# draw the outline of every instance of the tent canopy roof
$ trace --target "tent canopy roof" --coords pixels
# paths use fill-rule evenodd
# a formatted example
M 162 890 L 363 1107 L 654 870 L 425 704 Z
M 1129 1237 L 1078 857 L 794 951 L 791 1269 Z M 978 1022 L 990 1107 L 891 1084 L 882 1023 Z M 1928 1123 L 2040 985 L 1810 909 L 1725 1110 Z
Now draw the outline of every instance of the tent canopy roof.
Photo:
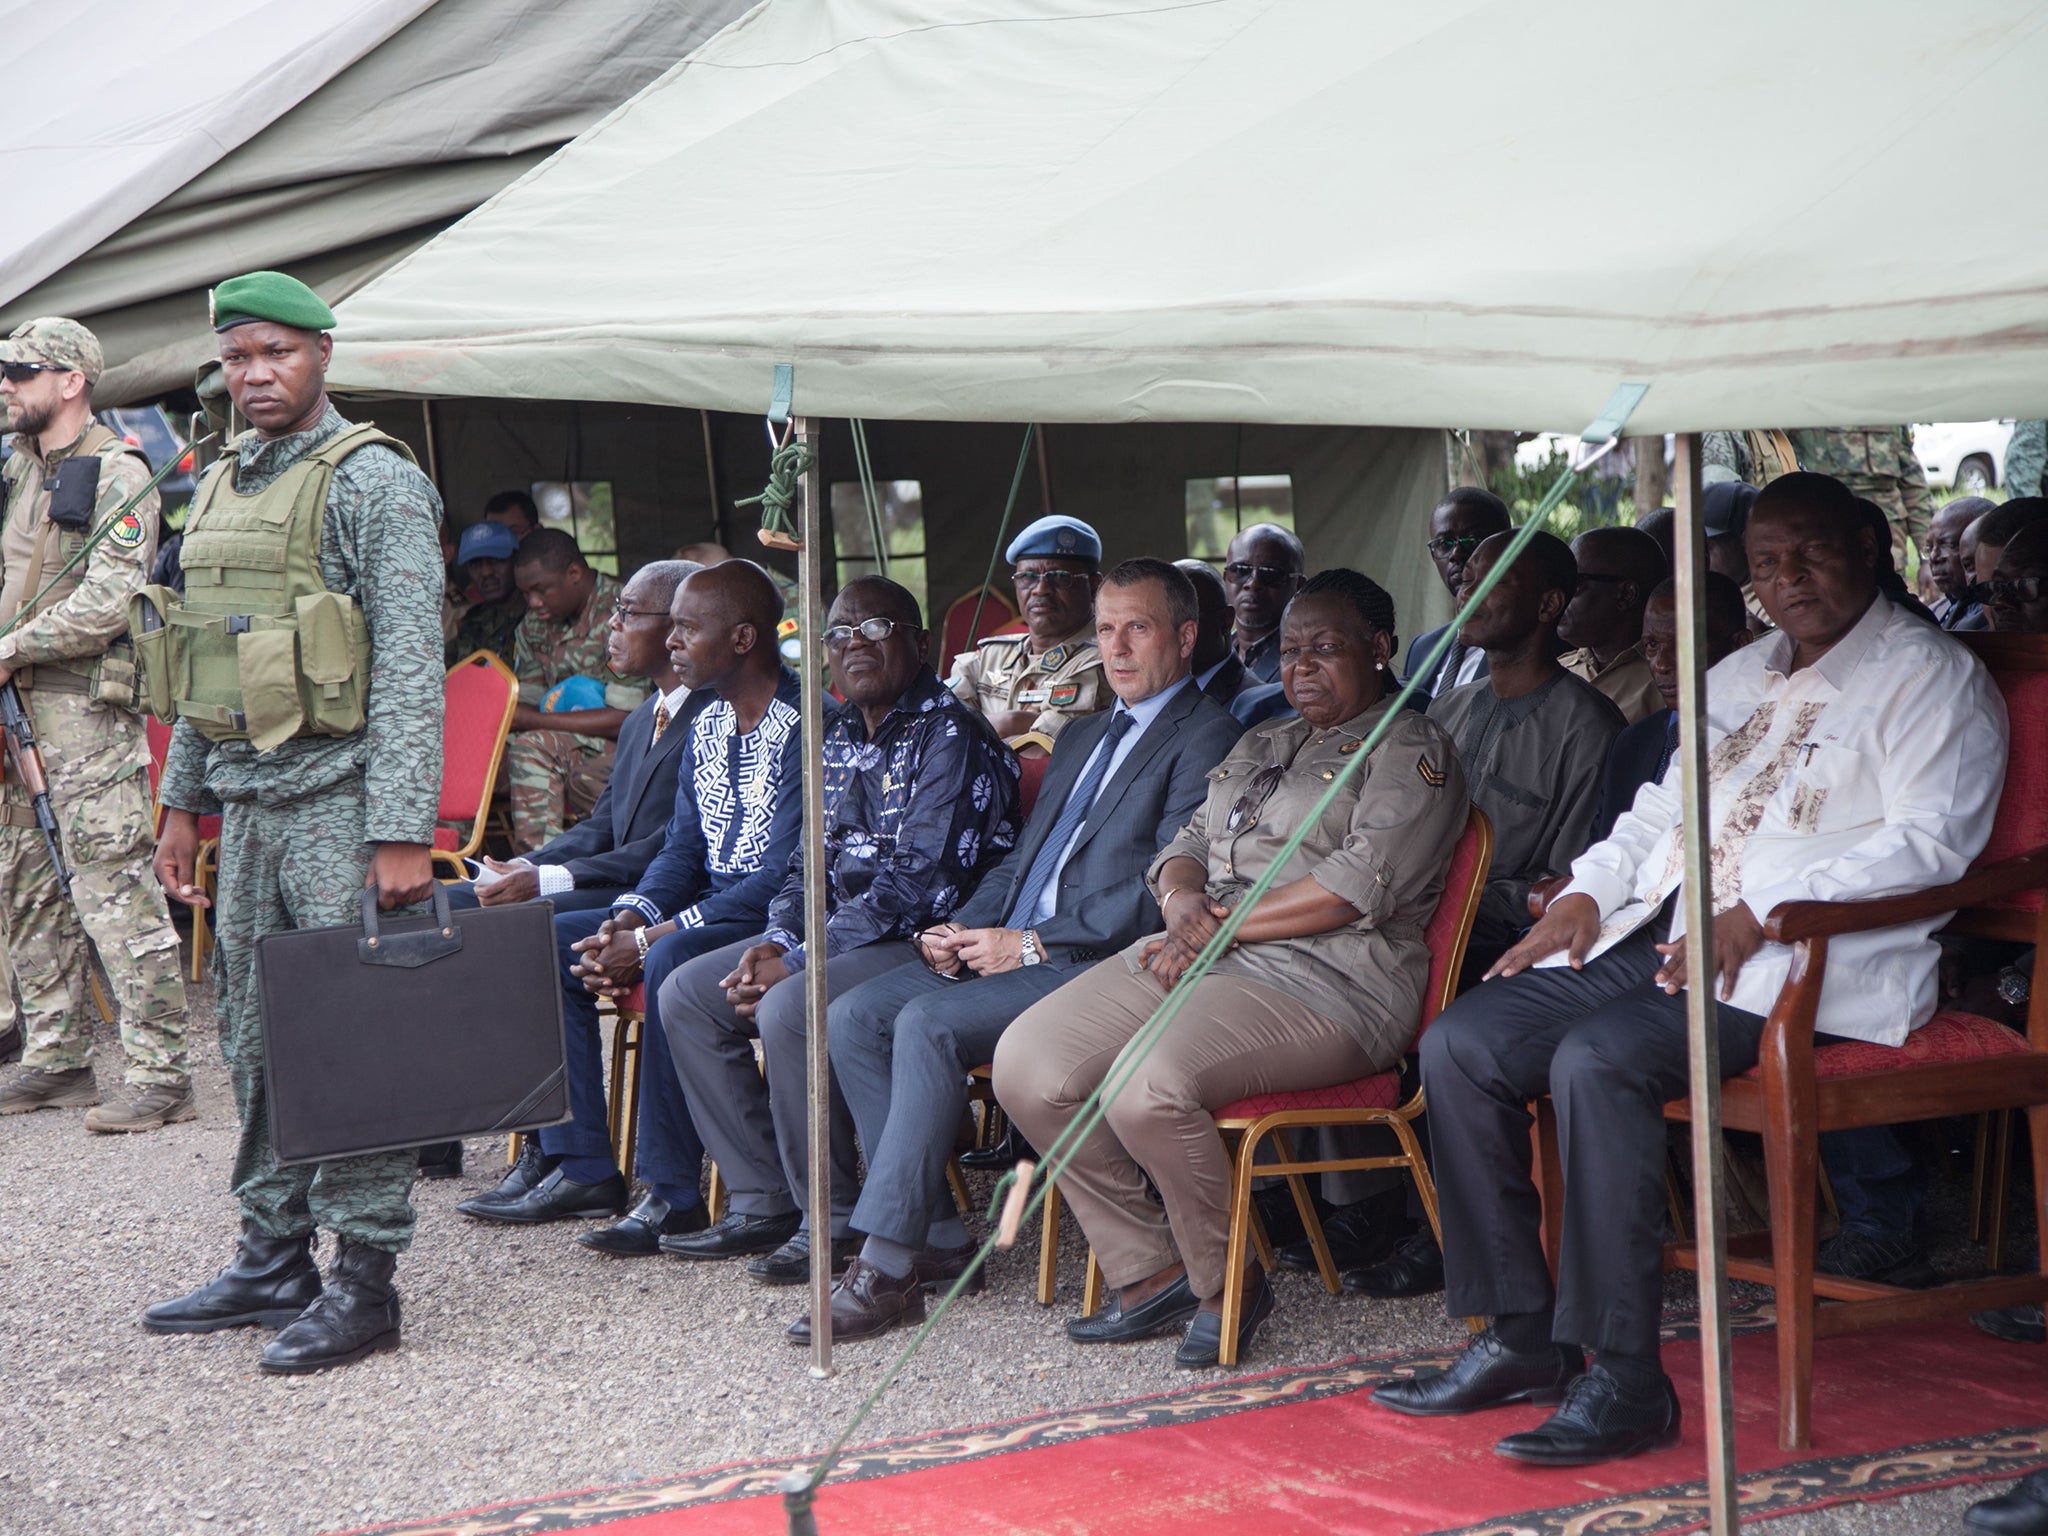
M 334 379 L 345 385 L 422 393 L 632 400 L 756 411 L 766 406 L 773 362 L 795 362 L 797 409 L 830 416 L 1049 421 L 1189 419 L 1580 429 L 1623 379 L 1651 384 L 1631 431 L 1861 423 L 2048 412 L 2048 162 L 2014 148 L 2039 142 L 2048 107 L 2048 12 L 2030 0 L 1873 0 L 1846 26 L 1839 6 L 1807 0 L 1685 0 L 1624 15 L 1586 0 L 963 0 L 936 9 L 890 0 L 767 0 L 610 117 L 344 304 Z M 1972 183 L 1998 189 L 1989 227 L 1943 232 L 1943 201 Z

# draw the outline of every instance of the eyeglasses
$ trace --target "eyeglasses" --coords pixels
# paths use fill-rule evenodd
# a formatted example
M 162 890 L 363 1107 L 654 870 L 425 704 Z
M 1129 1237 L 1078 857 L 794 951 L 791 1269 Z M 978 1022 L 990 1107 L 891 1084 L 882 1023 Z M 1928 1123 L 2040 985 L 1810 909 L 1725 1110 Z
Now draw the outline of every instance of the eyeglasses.
M 27 383 L 38 373 L 46 372 L 61 373 L 75 371 L 67 367 L 51 364 L 9 362 L 0 365 L 0 376 L 10 383 L 19 384 Z
M 1269 586 L 1280 586 L 1300 579 L 1300 573 L 1284 568 L 1240 562 L 1233 562 L 1224 566 L 1224 574 L 1227 579 L 1239 585 L 1254 584 Z
M 1039 572 L 1017 571 L 1012 574 L 1013 585 L 1021 592 L 1028 593 L 1043 584 L 1049 592 L 1057 593 L 1072 586 L 1086 584 L 1092 578 L 1086 573 L 1057 570 Z
M 1432 555 L 1447 559 L 1456 556 L 1469 556 L 1484 540 L 1484 536 L 1438 536 L 1427 541 L 1426 547 Z
M 1985 582 L 1973 583 L 1965 589 L 1964 600 L 1988 606 L 1999 604 L 2029 604 L 2039 601 L 2042 595 L 2044 578 L 2037 576 L 2025 576 L 2012 580 L 1995 578 Z
M 615 601 L 611 609 L 612 615 L 622 621 L 629 618 L 644 618 L 668 620 L 671 615 L 665 610 L 639 610 L 626 607 L 623 602 Z
M 1620 575 L 1604 573 L 1578 572 L 1576 579 L 1577 589 L 1582 589 L 1589 584 L 1622 584 L 1630 579 Z
M 828 647 L 842 648 L 852 643 L 856 634 L 872 643 L 878 644 L 886 640 L 898 629 L 909 627 L 889 618 L 871 617 L 856 625 L 835 625 L 824 630 L 823 637 Z

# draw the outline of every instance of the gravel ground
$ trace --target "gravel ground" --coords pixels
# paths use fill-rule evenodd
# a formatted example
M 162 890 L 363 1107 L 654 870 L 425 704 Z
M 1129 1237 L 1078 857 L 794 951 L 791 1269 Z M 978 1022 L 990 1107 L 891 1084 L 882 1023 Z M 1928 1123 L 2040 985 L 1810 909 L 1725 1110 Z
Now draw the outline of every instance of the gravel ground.
M 80 1129 L 81 1111 L 44 1112 L 0 1122 L 6 1169 L 0 1199 L 0 1531 L 95 1536 L 321 1532 L 821 1447 L 873 1385 L 901 1337 L 843 1348 L 834 1379 L 814 1382 L 781 1331 L 803 1304 L 798 1294 L 757 1287 L 734 1265 L 607 1260 L 572 1243 L 573 1227 L 483 1228 L 454 1213 L 454 1203 L 495 1181 L 503 1143 L 470 1142 L 467 1179 L 418 1186 L 418 1240 L 398 1272 L 407 1310 L 404 1349 L 325 1376 L 268 1379 L 254 1369 L 264 1335 L 249 1331 L 160 1339 L 135 1326 L 141 1308 L 207 1278 L 227 1256 L 236 1217 L 227 1190 L 235 1115 L 213 1035 L 210 992 L 193 989 L 200 1119 L 148 1137 L 94 1138 Z M 1171 1340 L 1133 1349 L 1078 1350 L 1065 1343 L 1060 1323 L 1078 1305 L 1083 1249 L 1069 1217 L 1057 1306 L 1035 1303 L 1036 1242 L 995 1258 L 990 1292 L 958 1308 L 857 1437 L 868 1442 L 1190 1386 L 1170 1364 Z M 1376 1304 L 1326 1296 L 1309 1277 L 1279 1278 L 1280 1307 L 1248 1367 L 1260 1370 L 1455 1342 L 1435 1298 Z M 1952 1490 L 1774 1522 L 1777 1534 L 1959 1530 L 1958 1512 L 1980 1492 Z M 102 1085 L 118 1081 L 118 1047 L 104 1031 L 98 1054 Z

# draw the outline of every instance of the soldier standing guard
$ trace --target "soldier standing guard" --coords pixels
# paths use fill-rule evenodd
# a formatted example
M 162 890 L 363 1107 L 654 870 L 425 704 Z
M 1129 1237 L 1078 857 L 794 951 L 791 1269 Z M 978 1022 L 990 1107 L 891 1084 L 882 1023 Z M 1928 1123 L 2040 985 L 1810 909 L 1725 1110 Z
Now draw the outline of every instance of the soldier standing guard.
M 1099 535 L 1087 524 L 1071 517 L 1049 516 L 1027 525 L 1006 550 L 1027 633 L 992 636 L 955 658 L 946 686 L 964 703 L 981 711 L 999 736 L 1008 739 L 1031 731 L 1054 739 L 1069 719 L 1099 711 L 1111 702 L 1094 636 L 1093 599 L 1101 584 Z
M 323 390 L 334 316 L 311 289 L 282 273 L 257 272 L 222 283 L 212 296 L 225 382 L 238 410 L 255 428 L 236 439 L 197 489 L 183 542 L 186 596 L 151 587 L 138 602 L 135 625 L 151 707 L 177 724 L 159 788 L 166 818 L 155 858 L 155 875 L 178 901 L 205 903 L 192 878 L 200 813 L 222 814 L 215 970 L 221 1038 L 241 1121 L 232 1185 L 243 1215 L 236 1258 L 205 1286 L 147 1309 L 143 1326 L 156 1332 L 205 1332 L 245 1325 L 283 1326 L 258 1361 L 265 1372 L 311 1372 L 398 1346 L 400 1317 L 392 1272 L 413 1231 L 411 1150 L 280 1167 L 271 1146 L 255 978 L 255 941 L 267 932 L 356 922 L 362 888 L 375 885 L 384 909 L 420 902 L 432 886 L 430 850 L 441 773 L 440 498 L 401 443 L 340 416 Z M 321 1226 L 340 1238 L 325 1288 L 310 1249 Z
M 177 941 L 163 897 L 147 874 L 152 831 L 145 728 L 137 709 L 133 652 L 127 637 L 129 599 L 144 584 L 157 541 L 158 503 L 154 492 L 127 506 L 152 478 L 145 456 L 91 415 L 91 390 L 102 369 L 102 348 L 89 330 L 71 319 L 41 318 L 22 324 L 0 348 L 0 394 L 5 396 L 14 449 L 0 475 L 6 522 L 0 532 L 0 624 L 27 613 L 0 642 L 0 684 L 12 677 L 37 731 L 73 884 L 67 903 L 22 785 L 9 781 L 0 813 L 0 903 L 27 1030 L 22 1067 L 0 1086 L 0 1115 L 99 1102 L 93 1074 L 87 935 L 98 949 L 119 1010 L 129 1092 L 85 1116 L 88 1129 L 106 1132 L 146 1131 L 195 1117 L 184 1038 L 186 1006 Z M 58 573 L 110 521 L 112 529 L 68 575 Z

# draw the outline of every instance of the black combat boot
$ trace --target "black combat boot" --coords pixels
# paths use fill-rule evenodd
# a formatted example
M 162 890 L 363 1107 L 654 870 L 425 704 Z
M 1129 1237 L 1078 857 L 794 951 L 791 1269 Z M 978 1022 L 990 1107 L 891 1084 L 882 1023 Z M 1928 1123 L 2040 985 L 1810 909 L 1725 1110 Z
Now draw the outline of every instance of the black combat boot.
M 268 1373 L 303 1374 L 348 1364 L 372 1353 L 398 1347 L 400 1335 L 400 1301 L 392 1283 L 396 1254 L 343 1239 L 321 1295 L 267 1345 L 258 1363 Z
M 242 1225 L 235 1258 L 211 1280 L 185 1296 L 155 1304 L 146 1310 L 141 1321 L 147 1330 L 162 1333 L 198 1333 L 243 1326 L 282 1328 L 322 1294 L 321 1276 L 310 1251 L 314 1236 L 312 1232 L 289 1238 L 273 1238 L 245 1219 Z

